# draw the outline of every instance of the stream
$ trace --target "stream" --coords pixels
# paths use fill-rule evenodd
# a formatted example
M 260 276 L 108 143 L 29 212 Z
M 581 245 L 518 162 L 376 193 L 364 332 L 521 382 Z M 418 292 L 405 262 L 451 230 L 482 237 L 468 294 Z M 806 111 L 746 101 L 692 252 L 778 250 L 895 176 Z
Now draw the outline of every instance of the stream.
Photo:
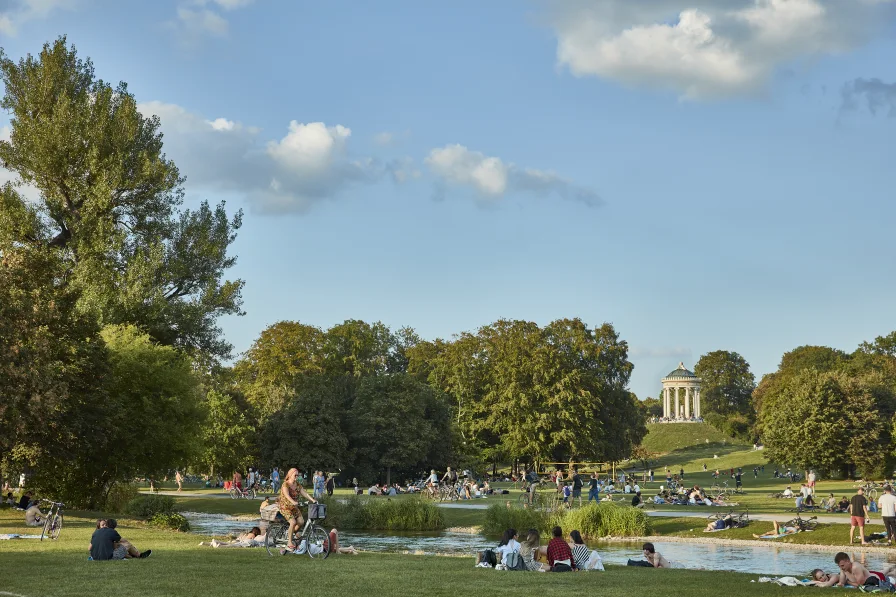
M 777 546 L 733 545 L 664 542 L 654 541 L 655 548 L 677 568 L 720 570 L 759 574 L 769 576 L 789 576 L 806 577 L 813 568 L 821 568 L 829 572 L 836 570 L 833 552 Z M 472 556 L 477 552 L 496 545 L 494 540 L 479 534 L 453 532 L 427 533 L 370 531 L 340 531 L 340 543 L 345 546 L 352 545 L 363 551 L 427 555 Z M 190 522 L 194 533 L 217 536 L 242 533 L 258 523 L 258 518 L 250 515 L 235 516 L 182 512 Z M 597 542 L 588 543 L 600 553 L 605 563 L 623 565 L 630 559 L 643 559 L 640 543 Z M 889 562 L 896 562 L 896 556 L 877 552 L 865 554 L 863 561 L 861 551 L 857 551 L 851 556 L 865 562 L 871 570 L 880 570 Z

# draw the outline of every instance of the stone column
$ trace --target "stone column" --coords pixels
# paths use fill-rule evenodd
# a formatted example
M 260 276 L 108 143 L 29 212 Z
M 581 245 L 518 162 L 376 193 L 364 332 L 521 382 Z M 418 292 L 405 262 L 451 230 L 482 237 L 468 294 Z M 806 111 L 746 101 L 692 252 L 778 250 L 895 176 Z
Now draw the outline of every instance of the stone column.
M 693 396 L 692 395 L 693 393 L 691 387 L 685 387 L 685 399 L 684 403 L 685 413 L 685 418 L 689 420 L 691 410 L 690 406 L 690 402 Z
M 668 419 L 669 413 L 669 401 L 668 388 L 664 387 L 662 392 L 663 400 L 663 417 Z
M 696 415 L 698 418 L 701 417 L 700 390 L 700 389 L 696 389 Z
M 679 392 L 679 388 L 677 385 L 675 388 L 675 412 L 674 419 L 678 419 L 680 416 L 680 411 Z

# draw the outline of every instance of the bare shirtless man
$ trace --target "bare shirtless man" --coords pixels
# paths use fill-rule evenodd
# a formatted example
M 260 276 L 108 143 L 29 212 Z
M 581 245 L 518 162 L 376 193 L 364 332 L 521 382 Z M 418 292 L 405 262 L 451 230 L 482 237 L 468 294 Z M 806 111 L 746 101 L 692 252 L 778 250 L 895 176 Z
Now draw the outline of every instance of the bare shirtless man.
M 842 587 L 848 584 L 857 587 L 865 585 L 876 585 L 884 578 L 882 573 L 869 571 L 863 564 L 851 560 L 848 554 L 840 552 L 835 555 L 835 562 L 838 566 L 840 570 L 839 579 L 837 584 Z

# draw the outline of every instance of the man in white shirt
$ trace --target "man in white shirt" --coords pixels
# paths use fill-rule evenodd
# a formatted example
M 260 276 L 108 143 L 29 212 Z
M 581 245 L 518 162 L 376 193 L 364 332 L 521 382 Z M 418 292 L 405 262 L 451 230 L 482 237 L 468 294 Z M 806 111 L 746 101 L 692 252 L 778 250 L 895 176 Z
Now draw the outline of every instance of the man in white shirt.
M 878 499 L 878 504 L 885 527 L 887 532 L 888 544 L 892 544 L 896 537 L 896 496 L 891 486 L 885 486 L 883 495 Z
M 789 485 L 782 494 L 784 498 L 789 498 L 793 497 L 793 493 Z
M 625 494 L 629 494 L 632 492 L 632 488 L 631 485 L 627 484 L 624 487 L 624 492 Z

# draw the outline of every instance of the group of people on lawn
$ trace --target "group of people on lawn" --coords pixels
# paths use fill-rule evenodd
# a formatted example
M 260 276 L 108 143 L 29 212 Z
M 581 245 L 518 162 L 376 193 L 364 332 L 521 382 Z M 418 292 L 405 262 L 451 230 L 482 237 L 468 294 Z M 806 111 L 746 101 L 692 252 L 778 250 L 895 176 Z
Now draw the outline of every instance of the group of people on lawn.
M 538 529 L 529 529 L 523 542 L 519 543 L 519 537 L 516 529 L 510 528 L 503 533 L 501 541 L 494 550 L 486 550 L 476 555 L 476 567 L 492 567 L 499 570 L 512 570 L 546 572 L 561 572 L 595 570 L 604 570 L 602 559 L 597 552 L 588 548 L 579 530 L 572 530 L 569 534 L 568 539 L 564 540 L 562 528 L 556 525 L 552 530 L 552 537 L 546 545 L 541 545 L 541 538 Z

